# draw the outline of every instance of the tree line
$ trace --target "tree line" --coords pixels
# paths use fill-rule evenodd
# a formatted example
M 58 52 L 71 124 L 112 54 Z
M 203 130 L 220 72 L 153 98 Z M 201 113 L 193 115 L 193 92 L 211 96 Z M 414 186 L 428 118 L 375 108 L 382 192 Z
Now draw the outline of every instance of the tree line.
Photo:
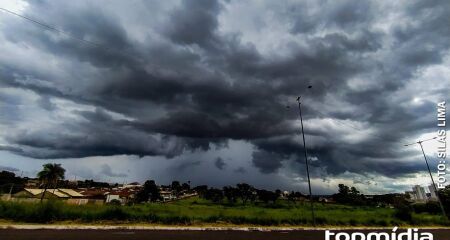
M 191 189 L 190 184 L 186 183 L 181 184 L 177 181 L 173 181 L 171 185 L 158 187 L 154 180 L 149 180 L 144 183 L 143 187 L 136 195 L 136 202 L 156 202 L 162 200 L 161 189 L 169 188 L 177 198 L 182 193 L 192 193 L 194 192 L 198 194 L 200 198 L 216 203 L 221 203 L 225 201 L 230 204 L 234 204 L 240 202 L 243 204 L 252 203 L 259 201 L 266 203 L 275 203 L 282 195 L 281 190 L 270 191 L 263 189 L 258 189 L 251 185 L 246 183 L 240 183 L 233 186 L 226 186 L 221 189 L 207 186 L 208 185 L 200 185 Z M 295 202 L 306 197 L 306 196 L 299 192 L 294 192 L 292 191 L 285 196 L 288 201 Z

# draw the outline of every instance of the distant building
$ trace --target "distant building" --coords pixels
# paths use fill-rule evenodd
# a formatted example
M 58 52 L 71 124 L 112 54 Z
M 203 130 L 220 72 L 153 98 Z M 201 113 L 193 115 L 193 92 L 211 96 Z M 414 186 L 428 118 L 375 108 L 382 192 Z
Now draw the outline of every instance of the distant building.
M 417 199 L 418 201 L 417 196 L 414 191 L 406 191 L 405 193 L 408 197 L 409 195 L 409 200 L 413 201 L 417 201 Z
M 101 205 L 106 201 L 106 193 L 109 191 L 105 189 L 79 189 L 81 190 L 80 193 L 84 195 L 88 200 L 88 203 L 92 204 Z
M 114 189 L 110 191 L 105 193 L 106 198 L 105 202 L 108 203 L 109 203 L 114 200 L 117 200 L 121 202 L 121 204 L 125 204 L 133 201 L 136 192 L 132 189 L 128 189 L 124 188 L 126 189 Z
M 62 192 L 57 189 L 49 189 L 45 190 L 45 195 L 44 193 L 44 189 L 37 189 L 25 188 L 24 190 L 17 193 L 12 196 L 15 198 L 36 198 L 40 199 L 44 195 L 45 200 L 46 199 L 54 198 L 61 199 L 66 199 L 70 198 L 70 196 Z
M 24 183 L 25 188 L 38 188 L 40 186 L 41 182 L 37 179 L 25 177 L 24 179 L 26 180 L 25 185 Z
M 319 197 L 318 200 L 319 202 L 326 203 L 333 203 L 335 202 L 333 198 L 331 197 Z M 305 199 L 304 197 L 303 199 Z
M 413 188 L 413 192 L 414 192 L 416 196 L 416 200 L 419 201 L 427 201 L 428 199 L 424 188 L 419 185 L 415 185 Z
M 12 198 L 8 199 L 14 201 L 22 201 L 33 202 L 40 201 L 40 200 L 44 194 L 44 199 L 58 199 L 63 200 L 69 204 L 82 205 L 88 203 L 88 199 L 84 195 L 77 192 L 72 189 L 49 189 L 45 190 L 45 196 L 44 193 L 44 189 L 25 188 L 25 189 L 15 194 L 13 194 Z
M 143 186 L 137 182 L 131 182 L 133 183 L 125 184 L 122 186 L 122 189 L 126 189 L 126 188 L 130 189 L 134 189 L 138 190 L 142 188 Z
M 68 189 L 60 188 L 56 190 L 58 190 L 58 191 L 63 193 L 67 195 L 71 198 L 82 198 L 86 197 L 82 194 L 72 189 Z
M 430 200 L 437 200 L 438 198 L 437 199 L 437 194 L 433 185 L 429 185 L 428 187 L 430 194 Z
M 160 193 L 161 198 L 162 196 L 163 201 L 171 201 L 177 199 L 177 198 L 173 192 L 171 191 L 165 190 L 161 190 Z
M 121 199 L 119 194 L 113 194 L 107 193 L 106 196 L 106 203 L 109 203 L 115 200 L 120 201 L 118 202 L 123 203 L 122 199 Z

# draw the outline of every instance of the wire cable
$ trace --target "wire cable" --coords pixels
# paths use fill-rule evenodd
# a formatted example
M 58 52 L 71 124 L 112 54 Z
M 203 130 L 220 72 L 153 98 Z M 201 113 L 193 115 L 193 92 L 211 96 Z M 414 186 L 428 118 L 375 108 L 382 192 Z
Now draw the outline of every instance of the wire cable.
M 104 48 L 101 44 L 91 41 L 80 38 L 73 35 L 69 33 L 59 29 L 58 28 L 42 22 L 37 20 L 20 14 L 4 8 L 0 7 L 0 11 L 1 10 L 5 12 L 16 16 L 22 18 L 35 24 L 39 26 L 58 33 L 69 37 L 76 40 L 92 46 Z
M 0 8 L 4 13 L 7 13 L 23 19 L 40 27 L 54 32 L 60 34 L 64 35 L 72 39 L 82 43 L 89 46 L 99 48 L 111 52 L 120 53 L 128 56 L 139 61 L 140 61 L 135 54 L 132 54 L 123 50 L 123 49 L 112 48 L 100 43 L 93 41 L 84 39 L 76 36 L 57 27 L 41 21 L 35 19 L 1 7 Z M 168 69 L 157 64 L 145 61 L 145 65 L 151 65 L 155 67 L 155 69 L 163 69 L 168 70 Z M 181 75 L 183 74 L 175 69 L 171 69 L 169 70 Z

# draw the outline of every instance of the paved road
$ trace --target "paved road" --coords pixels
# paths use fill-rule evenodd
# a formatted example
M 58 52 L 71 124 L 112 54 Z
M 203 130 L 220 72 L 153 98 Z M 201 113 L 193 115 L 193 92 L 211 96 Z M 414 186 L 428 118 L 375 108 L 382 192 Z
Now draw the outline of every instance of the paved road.
M 181 231 L 159 230 L 51 230 L 47 229 L 39 230 L 0 229 L 0 240 L 7 240 L 91 240 L 132 240 L 139 239 L 162 240 L 324 240 L 324 230 L 306 230 L 284 231 L 272 231 L 268 232 L 254 231 Z M 435 240 L 450 240 L 450 230 L 426 230 L 432 232 Z M 369 230 L 372 232 L 377 230 Z

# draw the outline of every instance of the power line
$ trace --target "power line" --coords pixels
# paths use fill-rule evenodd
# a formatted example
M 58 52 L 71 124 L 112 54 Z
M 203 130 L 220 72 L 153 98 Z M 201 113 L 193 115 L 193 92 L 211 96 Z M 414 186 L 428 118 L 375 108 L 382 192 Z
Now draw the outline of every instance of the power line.
M 439 192 L 434 181 L 433 176 L 431 172 L 427 158 L 425 153 L 423 147 L 422 143 L 428 141 L 436 139 L 438 137 L 433 137 L 435 138 L 432 138 L 424 140 L 420 140 L 416 142 L 408 144 L 403 145 L 405 146 L 409 146 L 415 144 L 421 145 L 420 146 L 421 150 L 423 154 L 424 159 L 432 182 L 433 188 L 434 186 L 435 193 L 439 203 L 442 213 L 445 218 L 447 218 L 447 216 L 443 205 L 441 199 L 439 195 Z
M 0 8 L 3 12 L 19 17 L 42 28 L 52 31 L 56 33 L 64 35 L 72 39 L 80 42 L 84 44 L 89 46 L 99 48 L 108 51 L 112 52 L 113 51 L 117 53 L 121 53 L 135 59 L 137 56 L 128 52 L 127 52 L 122 49 L 112 48 L 100 43 L 93 41 L 88 40 L 78 37 L 55 26 L 49 24 L 24 15 L 18 13 L 1 7 Z M 146 65 L 151 65 L 158 69 L 168 69 L 162 66 L 149 62 L 145 62 Z M 171 68 L 170 70 L 180 75 L 183 74 L 176 69 Z
M 136 55 L 125 51 L 121 49 L 114 48 L 106 46 L 103 44 L 94 41 L 88 40 L 78 37 L 55 26 L 49 24 L 24 15 L 18 13 L 4 8 L 0 7 L 0 11 L 1 10 L 6 13 L 19 17 L 42 28 L 52 31 L 56 33 L 64 35 L 72 39 L 82 43 L 89 46 L 98 48 L 111 52 L 121 53 L 130 57 L 135 58 L 136 58 Z M 158 68 L 164 68 L 160 66 L 150 62 L 146 62 L 146 64 L 152 65 Z M 180 73 L 176 70 L 170 69 L 172 70 L 178 73 Z
M 29 17 L 20 14 L 4 8 L 0 7 L 0 10 L 2 10 L 7 13 L 11 14 L 24 19 L 35 24 L 39 26 L 58 33 L 69 37 L 75 40 L 97 47 L 104 48 L 101 44 L 91 41 L 80 38 L 73 35 L 69 33 L 59 29 L 58 28 Z

